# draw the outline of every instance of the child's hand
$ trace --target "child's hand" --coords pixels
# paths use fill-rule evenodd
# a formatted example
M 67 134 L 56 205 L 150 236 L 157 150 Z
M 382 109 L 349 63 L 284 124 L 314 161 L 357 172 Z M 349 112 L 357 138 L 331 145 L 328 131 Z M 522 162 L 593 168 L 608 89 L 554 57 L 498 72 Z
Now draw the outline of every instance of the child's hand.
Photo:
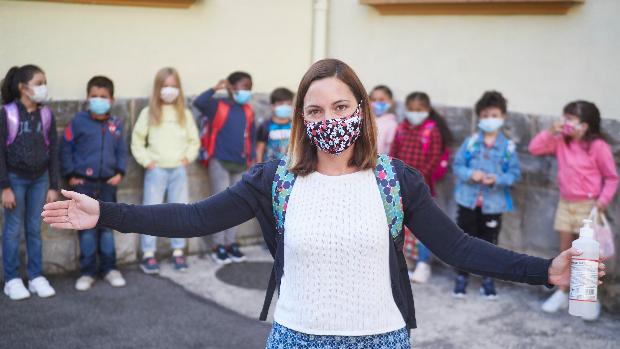
M 600 201 L 597 201 L 595 205 L 596 205 L 597 210 L 601 213 L 604 213 L 606 210 L 608 206 L 608 204 L 603 202 L 599 200 Z
M 496 176 L 491 174 L 487 174 L 483 177 L 482 182 L 483 184 L 488 186 L 492 186 L 496 181 Z
M 49 190 L 48 190 L 46 198 L 46 203 L 50 203 L 55 201 L 58 200 L 59 196 L 59 194 L 57 190 L 51 189 Z
M 229 83 L 227 79 L 223 79 L 221 80 L 212 88 L 216 91 L 224 89 L 229 90 L 230 88 Z
M 73 187 L 77 186 L 78 185 L 82 185 L 84 182 L 84 180 L 80 178 L 72 177 L 71 177 L 68 182 L 69 185 Z
M 11 188 L 7 188 L 3 189 L 2 194 L 2 204 L 4 208 L 13 210 L 16 206 L 16 203 L 15 196 Z
M 107 184 L 111 185 L 112 186 L 118 186 L 120 183 L 122 179 L 122 175 L 119 173 L 107 180 Z
M 156 167 L 156 163 L 154 162 L 149 163 L 146 167 L 146 169 L 151 170 L 155 168 Z
M 481 171 L 477 170 L 476 170 L 472 173 L 471 180 L 475 182 L 481 182 L 485 176 L 485 173 Z
M 188 159 L 187 158 L 183 158 L 181 161 L 182 165 L 185 167 L 187 167 L 189 164 L 190 163 Z
M 557 121 L 553 123 L 549 130 L 551 133 L 555 134 L 559 134 L 562 130 L 563 126 L 563 122 L 559 121 Z

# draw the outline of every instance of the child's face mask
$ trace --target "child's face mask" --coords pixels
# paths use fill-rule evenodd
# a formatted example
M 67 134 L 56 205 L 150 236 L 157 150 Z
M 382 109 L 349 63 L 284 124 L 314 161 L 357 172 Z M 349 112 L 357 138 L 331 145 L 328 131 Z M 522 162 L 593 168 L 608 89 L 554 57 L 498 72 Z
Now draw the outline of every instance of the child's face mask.
M 290 119 L 292 115 L 293 111 L 292 106 L 288 104 L 283 104 L 276 106 L 274 109 L 274 115 L 279 118 L 284 119 Z
M 92 97 L 94 98 L 89 98 L 88 103 L 89 101 L 89 110 L 93 113 L 97 115 L 104 115 L 110 110 L 111 104 L 110 100 L 106 98 L 96 97 Z
M 162 101 L 168 104 L 173 103 L 178 97 L 180 93 L 179 89 L 175 87 L 169 86 L 167 87 L 163 87 L 160 91 L 160 97 Z
M 47 85 L 39 85 L 37 86 L 29 85 L 29 88 L 32 92 L 28 94 L 29 99 L 33 102 L 36 103 L 41 103 L 47 100 L 48 94 L 48 90 Z
M 502 127 L 504 123 L 504 118 L 492 117 L 491 118 L 487 118 L 483 119 L 480 120 L 478 125 L 479 129 L 486 133 L 491 133 L 495 132 Z

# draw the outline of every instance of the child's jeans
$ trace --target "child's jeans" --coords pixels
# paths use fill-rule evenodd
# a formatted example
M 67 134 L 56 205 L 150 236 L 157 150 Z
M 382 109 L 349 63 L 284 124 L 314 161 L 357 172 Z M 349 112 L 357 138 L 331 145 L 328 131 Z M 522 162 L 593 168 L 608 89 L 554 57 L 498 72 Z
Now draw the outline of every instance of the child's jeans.
M 164 202 L 165 196 L 168 203 L 188 203 L 188 182 L 186 169 L 183 165 L 175 168 L 155 168 L 150 170 L 146 170 L 144 181 L 144 191 L 143 204 L 146 205 L 160 204 Z M 141 249 L 143 253 L 154 253 L 156 250 L 156 237 L 148 235 L 141 235 Z M 171 238 L 170 240 L 172 249 L 184 249 L 186 245 L 186 240 L 182 238 Z
M 231 172 L 222 166 L 222 163 L 216 159 L 210 159 L 208 168 L 209 178 L 211 189 L 211 195 L 214 195 L 223 191 L 230 186 L 231 186 L 241 180 L 243 172 Z M 230 245 L 236 241 L 237 227 L 233 227 L 224 231 L 214 234 L 212 238 L 213 243 L 215 246 L 220 245 Z
M 105 275 L 110 271 L 116 268 L 116 262 L 115 247 L 113 231 L 107 228 L 92 228 L 94 229 L 83 230 L 78 232 L 80 248 L 80 255 L 79 259 L 81 274 L 93 277 L 97 276 L 97 257 L 99 257 L 101 275 Z M 84 194 L 96 199 L 107 202 L 116 202 L 116 194 L 117 188 L 102 181 L 85 180 L 84 183 L 73 188 L 74 191 Z
M 13 173 L 8 174 L 10 184 L 15 196 L 16 205 L 15 209 L 4 209 L 4 225 L 2 239 L 2 248 L 4 275 L 5 282 L 19 277 L 18 270 L 20 265 L 19 254 L 20 232 L 23 223 L 25 228 L 28 261 L 27 270 L 29 281 L 42 275 L 42 252 L 41 229 L 41 213 L 45 202 L 49 184 L 49 175 L 47 171 L 35 179 L 28 179 Z
M 457 225 L 466 233 L 470 235 L 484 240 L 496 245 L 498 240 L 498 235 L 501 230 L 502 214 L 483 214 L 480 206 L 473 210 L 459 205 L 458 207 L 457 220 Z M 459 275 L 467 276 L 469 273 L 459 270 L 457 270 Z

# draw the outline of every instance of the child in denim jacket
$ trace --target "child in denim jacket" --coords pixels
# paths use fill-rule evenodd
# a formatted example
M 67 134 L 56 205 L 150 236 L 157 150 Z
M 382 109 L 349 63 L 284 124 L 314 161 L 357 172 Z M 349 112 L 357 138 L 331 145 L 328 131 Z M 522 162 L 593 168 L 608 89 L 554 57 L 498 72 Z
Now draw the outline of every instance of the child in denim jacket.
M 502 213 L 512 211 L 512 201 L 509 189 L 520 177 L 519 162 L 514 143 L 505 136 L 501 130 L 506 116 L 506 101 L 502 94 L 496 91 L 487 91 L 476 104 L 475 109 L 479 121 L 478 125 L 479 131 L 464 141 L 455 157 L 453 169 L 456 178 L 455 199 L 458 205 L 457 224 L 468 234 L 496 244 L 501 227 Z M 454 291 L 454 297 L 461 298 L 465 297 L 468 278 L 468 273 L 458 270 Z M 481 293 L 488 299 L 495 299 L 497 295 L 492 277 L 485 277 L 482 281 Z

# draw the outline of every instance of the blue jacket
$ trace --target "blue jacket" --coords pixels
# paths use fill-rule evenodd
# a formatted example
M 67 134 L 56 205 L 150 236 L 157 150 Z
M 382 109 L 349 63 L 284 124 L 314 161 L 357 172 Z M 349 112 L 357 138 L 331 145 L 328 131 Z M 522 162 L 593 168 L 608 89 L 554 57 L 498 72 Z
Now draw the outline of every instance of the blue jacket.
M 490 149 L 484 143 L 484 137 L 482 133 L 478 133 L 471 137 L 467 138 L 461 146 L 454 159 L 453 170 L 456 178 L 455 197 L 457 204 L 472 209 L 476 208 L 476 201 L 481 192 L 483 199 L 482 210 L 483 214 L 497 214 L 512 211 L 512 199 L 510 193 L 510 188 L 520 177 L 519 159 L 513 142 L 509 140 L 500 132 L 495 143 Z M 476 170 L 496 176 L 496 181 L 491 187 L 471 180 L 472 173 Z
M 217 136 L 213 158 L 220 160 L 241 164 L 246 164 L 246 160 L 244 156 L 244 136 L 246 125 L 246 116 L 243 107 L 228 98 L 223 98 L 223 102 L 228 104 L 230 108 L 229 114 L 227 119 Z M 211 88 L 197 97 L 193 104 L 199 111 L 211 121 L 215 116 L 220 99 L 214 97 L 216 91 Z M 253 124 L 251 128 L 252 150 L 251 148 L 252 159 L 255 159 L 255 127 Z
M 60 152 L 62 174 L 66 177 L 76 177 L 94 179 L 107 179 L 119 173 L 124 175 L 127 158 L 127 147 L 123 136 L 121 120 L 113 116 L 104 121 L 95 120 L 87 110 L 77 113 L 65 129 L 61 143 Z

